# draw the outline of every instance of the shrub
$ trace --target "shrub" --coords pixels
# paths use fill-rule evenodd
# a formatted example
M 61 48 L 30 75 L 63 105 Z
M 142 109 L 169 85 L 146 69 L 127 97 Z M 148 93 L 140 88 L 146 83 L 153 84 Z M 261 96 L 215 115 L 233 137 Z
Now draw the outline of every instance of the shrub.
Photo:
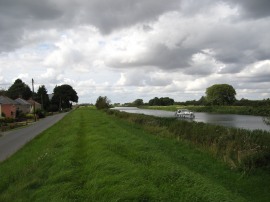
M 38 109 L 36 111 L 36 115 L 40 118 L 45 118 L 46 116 L 46 112 L 44 110 Z
M 1 118 L 0 121 L 2 123 L 11 123 L 15 122 L 15 119 L 13 118 Z
M 29 119 L 34 119 L 35 118 L 34 114 L 26 114 L 26 118 Z

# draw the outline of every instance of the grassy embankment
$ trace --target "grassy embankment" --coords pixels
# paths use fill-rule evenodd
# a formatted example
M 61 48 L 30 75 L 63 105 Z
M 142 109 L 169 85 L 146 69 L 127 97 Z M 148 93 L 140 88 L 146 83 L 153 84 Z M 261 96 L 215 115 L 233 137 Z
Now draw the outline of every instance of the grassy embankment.
M 173 105 L 169 106 L 144 106 L 141 108 L 153 109 L 166 110 L 171 111 L 175 111 L 178 109 L 183 108 L 188 109 L 192 111 L 199 112 L 217 113 L 224 114 L 232 114 L 249 115 L 268 116 L 270 116 L 270 106 L 260 106 L 256 107 L 248 106 L 192 106 L 176 105 Z
M 113 117 L 94 109 L 84 108 L 73 111 L 61 121 L 40 135 L 9 159 L 0 164 L 0 201 L 126 201 L 268 201 L 270 196 L 270 174 L 263 170 L 257 170 L 248 175 L 233 169 L 216 160 L 210 155 L 184 142 L 162 137 L 170 131 L 165 130 L 161 131 L 156 130 L 155 135 L 142 129 L 140 125 Z
M 270 167 L 270 133 L 266 131 L 258 130 L 251 131 L 249 130 L 233 128 L 227 128 L 227 127 L 209 124 L 193 122 L 189 122 L 188 120 L 180 120 L 172 118 L 163 118 L 148 116 L 140 114 L 133 114 L 122 112 L 115 110 L 109 110 L 107 113 L 134 123 L 138 123 L 145 129 L 154 134 L 162 134 L 165 130 L 164 136 L 183 141 L 186 141 L 208 152 L 227 163 L 231 167 L 248 171 L 260 168 Z

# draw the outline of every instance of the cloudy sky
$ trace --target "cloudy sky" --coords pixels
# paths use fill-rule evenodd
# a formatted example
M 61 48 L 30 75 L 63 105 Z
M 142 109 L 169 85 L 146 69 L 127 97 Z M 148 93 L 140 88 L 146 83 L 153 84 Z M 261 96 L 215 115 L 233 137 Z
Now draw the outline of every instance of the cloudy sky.
M 135 0 L 49 0 L 45 1 L 29 0 L 0 0 L 0 88 L 7 89 L 18 77 L 30 86 L 33 77 L 36 89 L 39 85 L 45 85 L 50 94 L 56 85 L 69 84 L 76 90 L 79 96 L 79 103 L 95 103 L 98 96 L 106 96 L 114 103 L 118 102 L 122 103 L 131 102 L 139 98 L 146 102 L 155 97 L 170 97 L 178 101 L 198 99 L 205 94 L 206 88 L 214 84 L 226 83 L 232 85 L 236 89 L 237 98 L 258 99 L 270 98 L 270 0 L 264 0 Z

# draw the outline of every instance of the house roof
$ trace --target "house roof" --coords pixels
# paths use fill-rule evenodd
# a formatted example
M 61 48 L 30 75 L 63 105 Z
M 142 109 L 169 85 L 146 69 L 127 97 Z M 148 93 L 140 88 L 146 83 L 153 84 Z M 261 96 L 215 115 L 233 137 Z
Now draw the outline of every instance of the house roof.
M 34 105 L 35 102 L 35 105 L 41 105 L 41 104 L 31 99 L 26 102 L 31 103 L 29 104 Z
M 13 100 L 5 96 L 0 96 L 0 104 L 11 104 L 15 105 L 18 103 Z
M 29 105 L 31 104 L 27 101 L 21 98 L 18 98 L 15 100 L 18 104 L 23 105 Z

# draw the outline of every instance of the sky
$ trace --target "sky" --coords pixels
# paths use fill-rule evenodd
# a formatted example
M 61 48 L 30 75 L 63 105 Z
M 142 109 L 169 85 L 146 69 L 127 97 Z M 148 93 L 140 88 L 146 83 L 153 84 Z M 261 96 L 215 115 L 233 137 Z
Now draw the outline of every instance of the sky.
M 225 83 L 233 86 L 237 93 L 236 97 L 254 100 L 270 98 L 270 0 L 199 0 L 56 0 L 39 1 L 35 0 L 0 0 L 0 89 L 8 89 L 18 77 L 31 87 L 32 77 L 35 82 L 35 89 L 44 84 L 48 93 L 52 93 L 55 85 L 69 84 L 75 89 L 79 97 L 79 103 L 95 103 L 98 96 L 106 96 L 114 103 L 124 103 L 142 99 L 146 102 L 155 97 L 170 97 L 176 101 L 197 100 L 205 95 L 206 88 L 212 85 Z

